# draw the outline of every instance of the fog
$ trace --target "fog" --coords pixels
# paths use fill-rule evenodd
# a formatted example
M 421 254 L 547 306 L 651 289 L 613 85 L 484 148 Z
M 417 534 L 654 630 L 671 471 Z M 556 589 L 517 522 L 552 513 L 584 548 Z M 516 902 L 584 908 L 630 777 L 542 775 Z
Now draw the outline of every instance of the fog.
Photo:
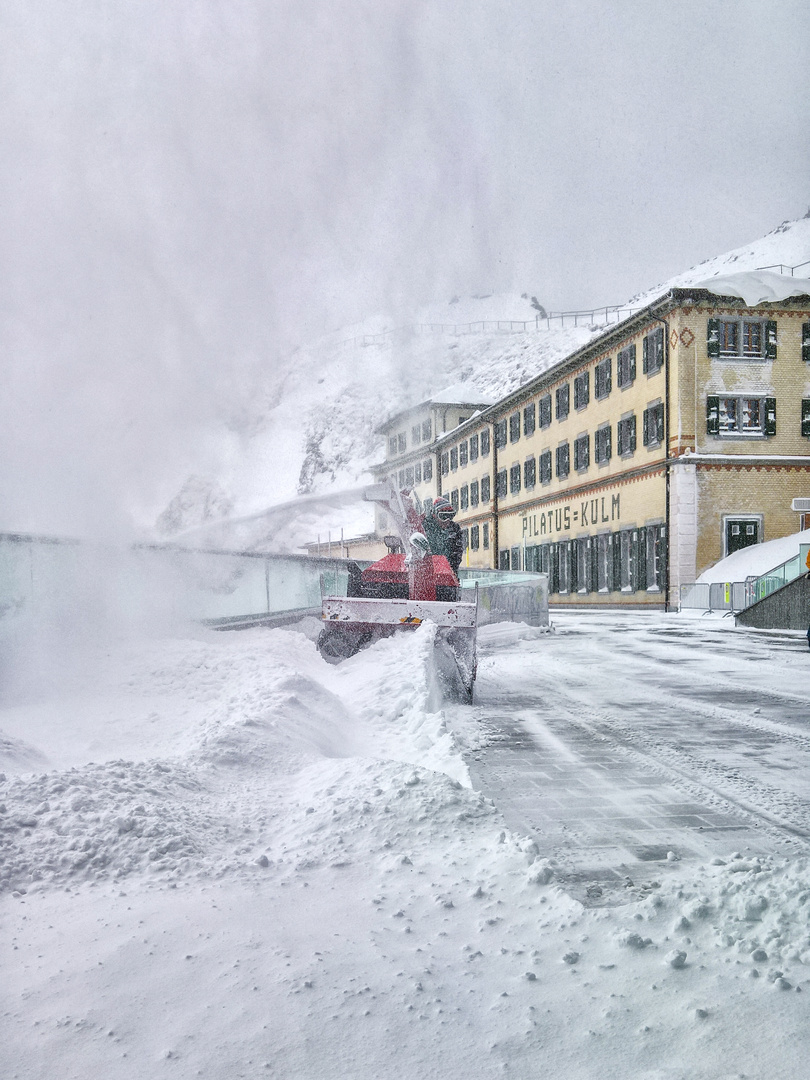
M 0 0 L 0 159 L 3 395 L 0 410 L 0 528 L 128 536 L 134 510 L 165 504 L 170 478 L 217 463 L 217 428 L 295 345 L 380 311 L 404 318 L 420 304 L 460 293 L 528 291 L 554 309 L 618 302 L 699 260 L 741 244 L 806 211 L 808 201 L 808 8 L 798 1 L 570 3 L 518 0 L 496 5 L 442 0 L 251 0 L 118 3 Z

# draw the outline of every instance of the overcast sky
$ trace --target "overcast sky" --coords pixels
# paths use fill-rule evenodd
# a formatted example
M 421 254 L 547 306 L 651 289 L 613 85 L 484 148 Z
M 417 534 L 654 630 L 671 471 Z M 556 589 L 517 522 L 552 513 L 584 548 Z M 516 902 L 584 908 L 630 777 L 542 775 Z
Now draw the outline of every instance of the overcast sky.
M 88 460 L 121 465 L 156 454 L 164 432 L 205 423 L 218 400 L 238 379 L 291 343 L 384 310 L 405 317 L 416 305 L 460 293 L 528 290 L 553 310 L 619 302 L 702 259 L 747 242 L 810 207 L 810 7 L 805 0 L 728 0 L 561 3 L 557 0 L 170 0 L 0 0 L 0 351 L 5 369 L 4 452 L 8 468 L 26 469 L 85 441 Z M 41 472 L 30 498 L 60 499 L 64 474 Z M 88 415 L 98 416 L 99 437 L 87 438 Z

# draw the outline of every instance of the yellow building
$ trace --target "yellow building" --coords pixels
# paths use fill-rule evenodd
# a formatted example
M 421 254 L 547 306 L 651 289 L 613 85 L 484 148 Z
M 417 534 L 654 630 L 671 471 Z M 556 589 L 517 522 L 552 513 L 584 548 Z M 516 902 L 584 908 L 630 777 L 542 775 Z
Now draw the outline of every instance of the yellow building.
M 650 606 L 677 605 L 681 586 L 694 582 L 700 572 L 735 549 L 797 531 L 799 523 L 790 501 L 810 493 L 810 295 L 750 306 L 737 296 L 717 296 L 703 288 L 677 288 L 604 333 L 501 401 L 463 421 L 435 440 L 429 480 L 413 485 L 420 496 L 446 494 L 458 508 L 457 520 L 465 531 L 468 565 L 547 571 L 553 603 Z M 379 470 L 408 487 L 408 476 L 394 469 L 395 455 Z M 391 432 L 411 414 L 405 412 L 384 427 L 391 449 Z

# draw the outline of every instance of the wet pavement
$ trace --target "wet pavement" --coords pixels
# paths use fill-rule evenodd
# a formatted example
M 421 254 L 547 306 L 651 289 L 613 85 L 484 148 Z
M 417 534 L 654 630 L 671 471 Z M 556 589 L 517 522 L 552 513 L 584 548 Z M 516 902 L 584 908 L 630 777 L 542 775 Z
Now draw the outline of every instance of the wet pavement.
M 594 635 L 594 617 L 570 616 L 554 634 L 488 646 L 484 637 L 475 711 L 481 734 L 479 748 L 466 755 L 474 786 L 493 798 L 511 828 L 535 838 L 541 855 L 554 859 L 561 876 L 585 902 L 614 902 L 624 888 L 643 885 L 679 861 L 810 850 L 810 682 L 806 642 L 752 634 L 741 641 L 736 633 L 689 625 L 666 636 L 667 651 L 661 652 L 662 631 L 652 623 L 624 618 L 623 633 Z M 800 681 L 786 694 L 773 657 L 782 653 Z M 750 685 L 750 672 L 755 661 L 768 670 L 771 685 Z M 669 651 L 674 646 L 682 652 L 675 663 Z

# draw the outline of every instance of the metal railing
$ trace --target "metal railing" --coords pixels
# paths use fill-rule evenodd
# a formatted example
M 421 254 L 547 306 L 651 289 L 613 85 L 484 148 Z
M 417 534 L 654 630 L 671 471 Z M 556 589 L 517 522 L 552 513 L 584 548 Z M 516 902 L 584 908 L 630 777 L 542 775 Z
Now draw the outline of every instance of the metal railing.
M 807 573 L 807 557 L 810 545 L 800 545 L 799 553 L 761 576 L 748 576 L 744 581 L 707 583 L 703 582 L 685 584 L 680 587 L 680 608 L 710 611 L 741 611 Z
M 795 276 L 795 270 L 810 266 L 810 260 L 791 266 L 783 264 L 772 264 L 755 268 L 757 270 L 777 270 L 780 274 L 783 273 L 789 272 L 790 276 Z

